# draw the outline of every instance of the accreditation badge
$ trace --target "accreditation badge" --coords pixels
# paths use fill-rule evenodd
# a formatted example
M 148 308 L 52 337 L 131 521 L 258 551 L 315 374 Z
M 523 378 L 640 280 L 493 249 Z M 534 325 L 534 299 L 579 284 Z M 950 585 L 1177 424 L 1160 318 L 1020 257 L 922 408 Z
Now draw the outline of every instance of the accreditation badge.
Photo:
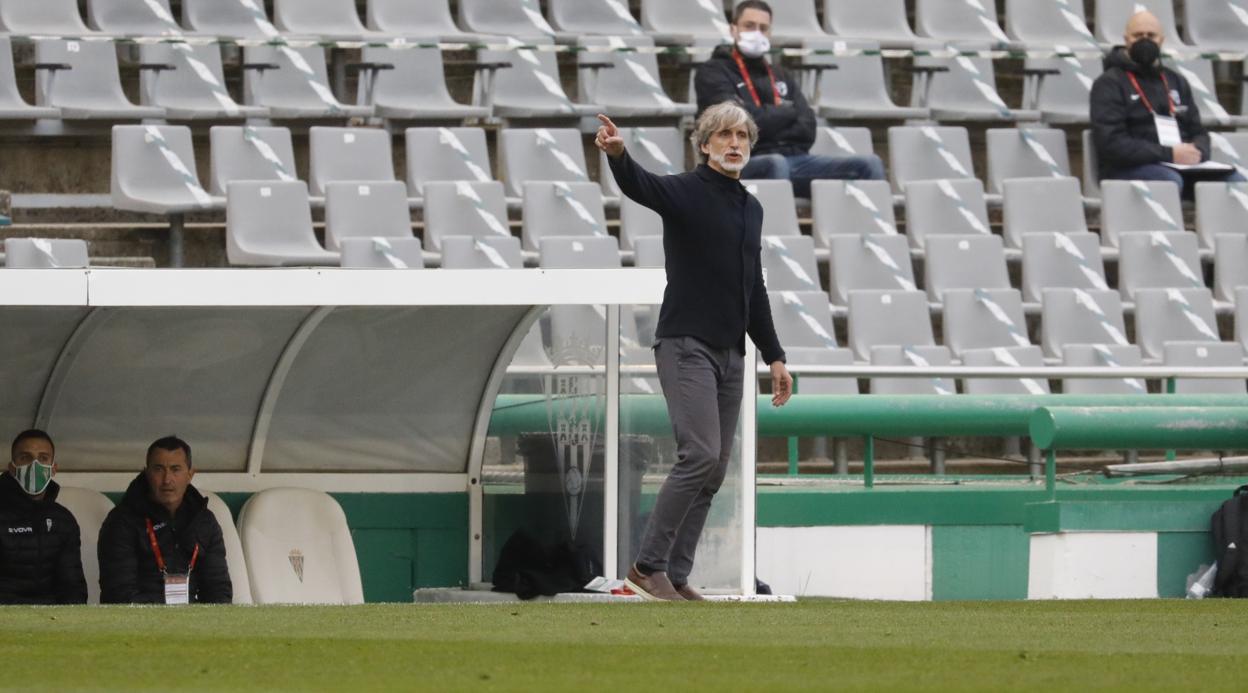
M 189 574 L 164 574 L 165 604 L 170 605 L 189 605 Z
M 1173 147 L 1182 144 L 1181 134 L 1177 121 L 1174 117 L 1154 114 L 1155 125 L 1158 135 L 1159 144 L 1168 147 Z

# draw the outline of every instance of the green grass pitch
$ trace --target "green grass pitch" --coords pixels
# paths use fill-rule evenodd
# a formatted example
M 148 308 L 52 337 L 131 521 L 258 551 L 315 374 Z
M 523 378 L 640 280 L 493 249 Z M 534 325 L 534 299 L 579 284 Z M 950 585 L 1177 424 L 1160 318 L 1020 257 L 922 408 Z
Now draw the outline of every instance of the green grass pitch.
M 700 690 L 1100 690 L 1241 691 L 1248 687 L 1248 603 L 1226 600 L 1085 602 L 881 603 L 812 600 L 791 604 L 680 604 L 369 605 L 358 607 L 0 607 L 0 687 L 5 690 L 228 691 L 488 690 L 667 691 Z

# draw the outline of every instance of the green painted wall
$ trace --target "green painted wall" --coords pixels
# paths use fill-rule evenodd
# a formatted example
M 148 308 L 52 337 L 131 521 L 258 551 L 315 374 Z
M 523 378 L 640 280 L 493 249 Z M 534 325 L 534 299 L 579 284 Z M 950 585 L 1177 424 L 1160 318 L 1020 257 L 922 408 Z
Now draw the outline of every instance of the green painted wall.
M 1158 552 L 1157 579 L 1158 593 L 1160 597 L 1184 597 L 1187 589 L 1187 576 L 1197 570 L 1200 565 L 1210 565 L 1216 559 L 1209 531 L 1190 531 L 1188 532 L 1159 532 L 1158 537 Z
M 932 594 L 934 600 L 960 600 L 989 599 L 995 600 L 1026 599 L 1028 590 L 1029 549 L 1030 535 L 1020 525 L 949 525 L 932 527 Z

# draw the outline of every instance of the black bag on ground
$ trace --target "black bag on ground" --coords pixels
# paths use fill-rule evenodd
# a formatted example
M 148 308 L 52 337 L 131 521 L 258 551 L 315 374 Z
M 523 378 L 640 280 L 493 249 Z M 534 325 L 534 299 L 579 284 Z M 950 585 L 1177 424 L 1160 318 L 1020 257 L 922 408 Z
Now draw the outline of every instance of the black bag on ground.
M 584 586 L 601 573 L 601 567 L 585 545 L 565 542 L 549 549 L 524 530 L 517 530 L 503 546 L 493 573 L 493 590 L 499 592 L 510 592 L 525 600 L 540 596 L 551 596 L 561 593 L 583 591 Z
M 1248 484 L 1239 488 L 1212 516 L 1211 528 L 1218 568 L 1211 596 L 1239 598 L 1248 597 L 1248 546 L 1244 546 L 1248 538 Z

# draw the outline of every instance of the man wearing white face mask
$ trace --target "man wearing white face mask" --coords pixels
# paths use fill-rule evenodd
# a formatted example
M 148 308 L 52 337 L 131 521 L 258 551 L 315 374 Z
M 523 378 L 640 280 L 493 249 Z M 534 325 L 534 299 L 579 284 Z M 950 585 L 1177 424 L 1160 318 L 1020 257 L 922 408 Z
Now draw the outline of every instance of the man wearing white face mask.
M 56 472 L 55 447 L 48 433 L 32 429 L 20 433 L 11 444 L 11 460 L 6 473 L 0 476 L 0 604 L 81 604 L 87 601 L 87 588 L 81 563 L 79 526 L 71 513 L 55 501 L 60 488 L 52 479 Z
M 816 156 L 808 153 L 816 138 L 816 116 L 800 90 L 799 83 L 783 68 L 768 61 L 772 15 L 771 7 L 762 0 L 744 0 L 735 6 L 731 28 L 734 44 L 717 47 L 709 60 L 698 67 L 695 83 L 699 115 L 713 105 L 727 101 L 738 103 L 751 115 L 760 130 L 750 161 L 741 173 L 743 179 L 790 179 L 797 197 L 809 197 L 812 179 L 884 179 L 885 173 L 882 161 L 876 155 L 845 157 Z

